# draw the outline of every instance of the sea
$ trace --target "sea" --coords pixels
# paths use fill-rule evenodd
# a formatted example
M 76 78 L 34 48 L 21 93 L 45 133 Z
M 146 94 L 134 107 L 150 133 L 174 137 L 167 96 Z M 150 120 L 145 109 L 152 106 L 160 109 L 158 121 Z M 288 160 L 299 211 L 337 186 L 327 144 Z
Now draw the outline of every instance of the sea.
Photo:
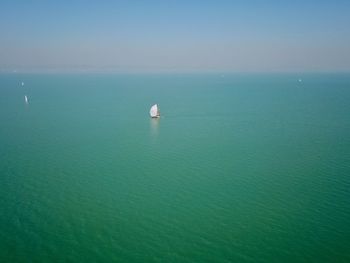
M 17 73 L 0 74 L 0 262 L 245 262 L 350 262 L 350 73 L 151 73 L 143 74 L 81 73 L 25 74 Z M 156 103 L 160 107 L 161 117 L 153 120 L 149 115 L 150 107 Z

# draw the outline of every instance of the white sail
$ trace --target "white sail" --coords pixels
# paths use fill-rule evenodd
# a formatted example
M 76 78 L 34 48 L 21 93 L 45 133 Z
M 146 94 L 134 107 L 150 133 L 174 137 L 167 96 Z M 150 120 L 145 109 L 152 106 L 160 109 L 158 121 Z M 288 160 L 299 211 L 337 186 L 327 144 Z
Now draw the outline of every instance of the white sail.
M 28 103 L 28 99 L 26 95 L 24 96 L 25 102 L 27 105 Z
M 161 116 L 159 114 L 159 112 L 157 104 L 156 104 L 152 106 L 150 110 L 150 116 L 153 118 Z

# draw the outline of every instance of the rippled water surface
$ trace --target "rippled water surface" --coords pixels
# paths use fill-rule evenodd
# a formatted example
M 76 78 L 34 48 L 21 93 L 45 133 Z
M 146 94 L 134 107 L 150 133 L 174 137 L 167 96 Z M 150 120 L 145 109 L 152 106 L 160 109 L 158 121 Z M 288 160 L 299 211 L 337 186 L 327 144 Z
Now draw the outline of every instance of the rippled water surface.
M 86 74 L 78 75 L 2 74 L 0 81 L 0 262 L 315 262 L 350 262 L 350 75 L 342 74 L 244 74 L 130 75 Z M 159 104 L 162 116 L 155 120 L 149 118 L 148 111 L 153 102 Z M 29 104 L 25 104 L 24 95 L 28 96 Z

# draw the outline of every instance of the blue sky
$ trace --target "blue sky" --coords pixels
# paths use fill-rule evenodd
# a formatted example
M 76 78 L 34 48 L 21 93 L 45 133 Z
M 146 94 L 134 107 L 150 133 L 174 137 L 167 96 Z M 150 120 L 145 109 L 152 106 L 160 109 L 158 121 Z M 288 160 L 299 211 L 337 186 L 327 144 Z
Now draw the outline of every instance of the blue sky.
M 350 71 L 350 1 L 267 1 L 180 1 L 56 1 L 42 1 L 38 0 L 16 1 L 1 0 L 0 5 L 0 70 L 57 70 L 140 71 L 310 71 Z

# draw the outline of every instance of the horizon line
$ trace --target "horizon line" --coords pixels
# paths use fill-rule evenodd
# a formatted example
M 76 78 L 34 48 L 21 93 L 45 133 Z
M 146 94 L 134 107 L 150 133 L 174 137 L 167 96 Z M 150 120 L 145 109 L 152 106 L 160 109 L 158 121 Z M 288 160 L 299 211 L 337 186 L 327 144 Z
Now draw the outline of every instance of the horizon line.
M 343 69 L 315 70 L 310 69 L 298 70 L 294 69 L 292 70 L 241 70 L 219 69 L 148 69 L 150 70 L 141 69 L 127 70 L 123 69 L 107 68 L 103 69 L 99 68 L 36 68 L 28 69 L 30 68 L 14 69 L 0 69 L 0 74 L 212 74 L 244 74 L 249 73 L 264 74 L 275 73 L 288 74 L 325 73 L 350 73 L 350 69 Z

